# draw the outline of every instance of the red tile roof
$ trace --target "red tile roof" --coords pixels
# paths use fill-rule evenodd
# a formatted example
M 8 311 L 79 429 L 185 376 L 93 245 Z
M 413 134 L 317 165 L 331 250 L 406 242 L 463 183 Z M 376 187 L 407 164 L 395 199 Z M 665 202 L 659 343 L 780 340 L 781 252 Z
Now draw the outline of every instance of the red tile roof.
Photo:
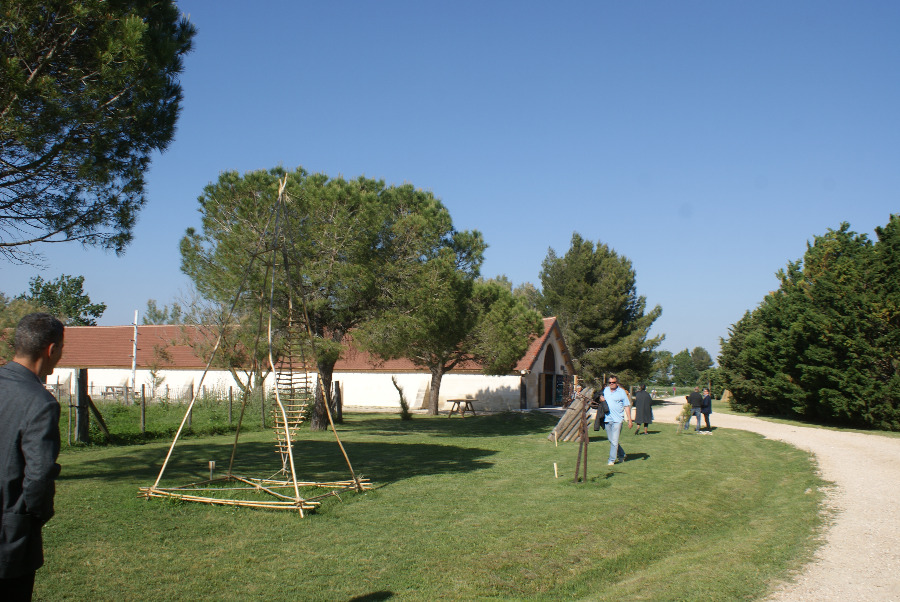
M 71 326 L 66 328 L 64 350 L 59 366 L 70 368 L 130 368 L 132 361 L 134 326 Z M 204 342 L 202 348 L 210 349 L 214 342 L 209 334 L 199 327 L 183 325 L 139 325 L 137 340 L 137 368 L 147 368 L 156 363 L 159 368 L 189 369 L 204 369 L 209 358 L 199 356 L 195 343 Z M 347 341 L 341 358 L 335 366 L 335 371 L 342 372 L 376 371 L 381 372 L 419 372 L 423 370 L 407 359 L 383 360 L 352 345 L 352 341 Z M 550 337 L 557 337 L 566 362 L 571 363 L 556 318 L 543 318 L 544 333 L 533 340 L 525 354 L 515 367 L 515 371 L 532 370 L 542 347 Z M 457 366 L 456 371 L 480 371 L 480 366 L 472 361 Z M 159 349 L 165 350 L 167 358 L 160 357 Z
M 114 368 L 131 367 L 133 348 L 134 326 L 68 326 L 65 330 L 63 355 L 58 365 L 62 367 L 97 368 Z M 167 325 L 138 325 L 137 366 L 145 369 L 156 362 L 160 368 L 204 368 L 208 359 L 198 356 L 194 343 L 209 338 L 202 330 L 193 326 Z M 158 349 L 164 350 L 168 359 L 159 356 Z M 211 342 L 206 347 L 211 347 Z

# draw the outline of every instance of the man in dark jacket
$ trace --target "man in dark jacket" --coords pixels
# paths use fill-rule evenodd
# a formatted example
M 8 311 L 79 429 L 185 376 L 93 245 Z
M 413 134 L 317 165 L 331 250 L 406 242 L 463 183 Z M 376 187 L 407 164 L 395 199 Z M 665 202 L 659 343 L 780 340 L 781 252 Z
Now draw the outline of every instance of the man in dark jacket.
M 696 426 L 696 432 L 700 433 L 702 403 L 703 399 L 699 391 L 699 387 L 695 387 L 693 391 L 686 398 L 691 405 L 691 416 L 685 421 L 684 428 L 686 430 L 688 429 L 692 418 L 696 416 L 697 425 Z
M 706 429 L 711 432 L 710 417 L 712 410 L 712 401 L 710 391 L 708 388 L 704 388 L 702 394 L 702 402 L 701 411 L 705 421 L 706 425 Z
M 61 469 L 56 462 L 60 448 L 59 426 L 60 406 L 43 384 L 47 376 L 52 373 L 62 354 L 64 330 L 62 323 L 48 314 L 38 313 L 25 316 L 15 330 L 15 358 L 0 368 L 0 596 L 5 600 L 31 600 L 36 570 L 43 564 L 41 528 L 53 516 L 54 481 Z

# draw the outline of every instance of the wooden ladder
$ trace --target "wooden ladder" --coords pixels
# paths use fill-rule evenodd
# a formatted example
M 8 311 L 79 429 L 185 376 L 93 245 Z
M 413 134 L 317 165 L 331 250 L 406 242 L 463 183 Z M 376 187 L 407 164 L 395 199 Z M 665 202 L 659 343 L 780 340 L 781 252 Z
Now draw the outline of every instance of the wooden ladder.
M 285 352 L 276 371 L 276 388 L 287 419 L 286 423 L 281 410 L 276 403 L 273 409 L 273 422 L 275 427 L 276 449 L 281 456 L 283 472 L 289 473 L 289 452 L 288 439 L 293 443 L 300 428 L 314 402 L 314 386 L 308 372 L 303 343 L 305 337 L 297 324 L 290 324 L 288 328 Z

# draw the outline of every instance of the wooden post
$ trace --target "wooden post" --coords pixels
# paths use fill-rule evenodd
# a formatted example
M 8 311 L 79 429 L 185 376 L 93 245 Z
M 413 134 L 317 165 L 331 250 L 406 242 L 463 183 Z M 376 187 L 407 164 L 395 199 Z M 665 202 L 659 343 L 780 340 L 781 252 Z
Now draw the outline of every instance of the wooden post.
M 232 418 L 233 396 L 233 387 L 229 385 L 228 402 L 228 422 L 230 426 L 232 423 Z
M 194 398 L 194 387 L 193 382 L 189 385 L 189 404 Z M 190 428 L 192 425 L 192 406 L 188 412 L 187 426 Z
M 68 398 L 67 409 L 67 415 L 68 419 L 67 426 L 67 441 L 69 446 L 73 445 L 72 444 L 72 414 L 73 398 L 71 388 L 71 382 L 67 397 Z
M 145 388 L 145 384 L 142 384 L 141 391 L 140 421 L 140 431 L 143 435 L 146 429 L 145 426 L 145 417 L 146 403 Z
M 75 442 L 85 443 L 89 442 L 89 417 L 88 394 L 88 369 L 78 369 L 76 373 L 76 390 L 75 431 Z
M 583 482 L 587 482 L 587 454 L 589 441 L 587 423 L 587 403 L 583 403 L 580 412 L 579 430 L 580 434 L 579 450 L 576 464 L 574 482 L 577 483 L 579 479 L 579 474 L 582 463 L 583 456 Z

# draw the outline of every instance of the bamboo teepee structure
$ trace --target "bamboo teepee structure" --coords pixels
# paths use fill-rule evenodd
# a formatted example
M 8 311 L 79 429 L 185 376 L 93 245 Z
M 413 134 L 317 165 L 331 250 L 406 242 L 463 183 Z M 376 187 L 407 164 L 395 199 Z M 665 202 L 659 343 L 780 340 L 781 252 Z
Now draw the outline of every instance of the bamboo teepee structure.
M 213 463 L 210 464 L 210 479 L 173 487 L 160 487 L 164 474 L 218 349 L 222 341 L 223 330 L 219 335 L 194 395 L 177 430 L 156 480 L 152 486 L 140 488 L 140 496 L 147 498 L 172 498 L 188 502 L 296 511 L 302 516 L 320 505 L 323 498 L 347 491 L 361 492 L 372 488 L 370 481 L 356 475 L 340 439 L 327 403 L 325 407 L 332 432 L 350 473 L 350 479 L 339 481 L 311 481 L 298 479 L 296 441 L 305 417 L 315 401 L 316 388 L 321 387 L 324 380 L 317 369 L 315 381 L 311 378 L 307 352 L 314 356 L 316 351 L 315 338 L 310 327 L 301 281 L 292 286 L 288 252 L 289 238 L 282 229 L 289 200 L 285 192 L 288 175 L 285 175 L 265 231 L 252 256 L 255 260 L 266 246 L 272 257 L 267 332 L 268 357 L 269 367 L 275 375 L 274 446 L 282 464 L 273 475 L 267 478 L 238 475 L 233 470 L 239 443 L 241 424 L 248 396 L 244 396 L 227 472 L 223 477 L 213 478 Z M 282 275 L 288 282 L 288 290 L 300 290 L 299 307 L 294 307 L 294 299 L 288 299 L 286 332 L 282 344 L 283 350 L 276 359 L 273 342 L 273 316 L 275 312 L 275 278 Z M 233 314 L 251 269 L 249 265 L 228 314 L 222 323 L 226 325 Z M 276 274 L 279 256 L 283 273 Z M 269 240 L 276 242 L 267 246 Z

